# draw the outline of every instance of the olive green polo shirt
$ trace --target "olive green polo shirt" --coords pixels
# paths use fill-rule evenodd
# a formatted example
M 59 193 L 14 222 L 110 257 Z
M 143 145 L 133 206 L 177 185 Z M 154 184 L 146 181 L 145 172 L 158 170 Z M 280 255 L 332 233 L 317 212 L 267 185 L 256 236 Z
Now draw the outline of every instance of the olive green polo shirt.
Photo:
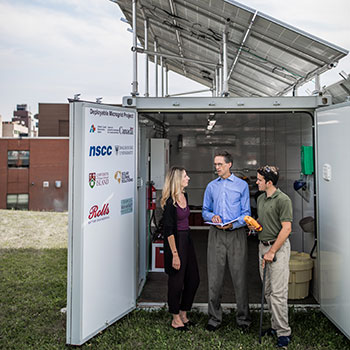
M 259 240 L 266 241 L 270 241 L 276 239 L 282 227 L 282 222 L 292 222 L 293 218 L 292 203 L 290 198 L 284 193 L 279 189 L 277 189 L 272 196 L 268 197 L 266 196 L 266 192 L 262 194 L 258 197 L 257 203 L 258 219 L 260 224 L 262 225 L 263 229 L 258 235 Z

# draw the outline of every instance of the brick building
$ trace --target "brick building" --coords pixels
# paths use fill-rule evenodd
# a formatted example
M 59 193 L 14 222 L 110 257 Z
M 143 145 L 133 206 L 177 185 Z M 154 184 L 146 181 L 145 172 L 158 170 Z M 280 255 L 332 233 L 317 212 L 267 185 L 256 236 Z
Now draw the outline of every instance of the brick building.
M 69 137 L 69 103 L 39 103 L 38 113 L 39 127 L 39 137 Z M 122 106 L 119 104 L 111 104 L 114 106 Z
M 53 137 L 49 138 L 23 138 L 19 139 L 11 138 L 0 138 L 0 177 L 1 181 L 0 192 L 0 209 L 18 209 L 64 211 L 68 210 L 68 170 L 69 148 L 69 139 L 66 137 L 56 138 Z
M 42 137 L 69 137 L 69 103 L 39 103 L 39 111 L 38 115 L 39 123 L 39 136 Z

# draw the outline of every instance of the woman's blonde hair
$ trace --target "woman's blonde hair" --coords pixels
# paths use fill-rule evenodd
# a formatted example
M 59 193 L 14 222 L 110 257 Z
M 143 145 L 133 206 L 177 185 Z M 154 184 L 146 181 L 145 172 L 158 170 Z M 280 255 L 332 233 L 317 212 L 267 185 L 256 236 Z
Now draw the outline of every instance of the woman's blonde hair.
M 170 196 L 172 197 L 174 206 L 176 205 L 177 200 L 178 200 L 181 193 L 182 193 L 181 188 L 181 184 L 183 172 L 184 172 L 186 168 L 173 166 L 169 171 L 166 176 L 165 181 L 162 192 L 161 205 L 162 209 L 163 207 L 163 210 L 167 200 Z

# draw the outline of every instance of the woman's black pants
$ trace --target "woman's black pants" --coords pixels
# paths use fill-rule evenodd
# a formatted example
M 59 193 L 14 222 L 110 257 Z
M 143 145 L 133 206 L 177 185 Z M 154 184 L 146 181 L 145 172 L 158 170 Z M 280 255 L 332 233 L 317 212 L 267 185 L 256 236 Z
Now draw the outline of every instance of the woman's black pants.
M 173 314 L 179 314 L 179 311 L 188 311 L 191 309 L 196 292 L 199 285 L 199 273 L 197 261 L 192 239 L 191 239 L 189 231 L 178 231 L 177 236 L 177 248 L 181 264 L 179 270 L 169 275 L 168 280 L 168 300 L 169 312 Z

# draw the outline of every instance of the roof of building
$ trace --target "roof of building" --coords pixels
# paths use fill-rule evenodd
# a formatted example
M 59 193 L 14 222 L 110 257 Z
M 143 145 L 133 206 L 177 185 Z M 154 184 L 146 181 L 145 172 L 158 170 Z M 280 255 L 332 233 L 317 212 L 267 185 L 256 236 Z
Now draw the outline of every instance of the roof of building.
M 340 59 L 347 55 L 348 51 L 237 2 L 232 0 L 138 0 L 137 17 L 137 37 L 144 46 L 144 18 L 149 20 L 149 50 L 154 52 L 154 40 L 156 40 L 158 51 L 165 55 L 178 57 L 166 57 L 167 68 L 211 88 L 216 78 L 215 71 L 221 57 L 223 32 L 227 32 L 228 44 L 228 87 L 231 96 L 276 96 L 283 95 L 296 86 L 300 86 L 314 77 L 335 66 Z M 128 22 L 132 24 L 132 0 L 113 0 L 119 5 Z

